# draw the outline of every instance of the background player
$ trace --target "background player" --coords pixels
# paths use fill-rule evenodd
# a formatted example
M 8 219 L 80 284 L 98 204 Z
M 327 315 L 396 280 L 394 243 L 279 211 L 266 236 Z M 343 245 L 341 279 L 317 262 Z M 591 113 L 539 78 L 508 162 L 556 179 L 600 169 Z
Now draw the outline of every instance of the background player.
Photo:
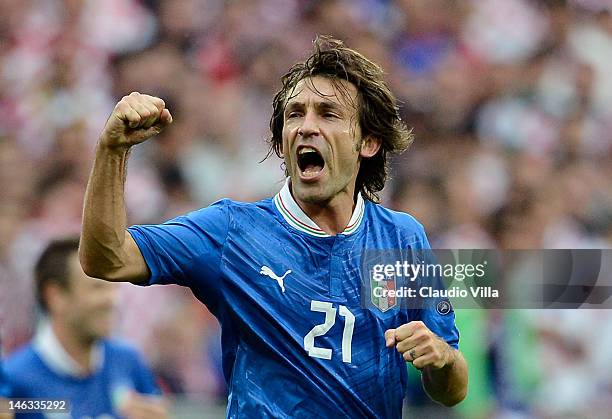
M 44 320 L 32 342 L 9 357 L 5 366 L 13 398 L 41 398 L 70 400 L 72 417 L 102 417 L 108 415 L 130 418 L 167 418 L 167 407 L 161 397 L 151 372 L 137 353 L 132 349 L 107 337 L 110 331 L 115 294 L 113 284 L 88 277 L 82 271 L 77 258 L 78 238 L 53 241 L 42 254 L 36 266 L 36 279 L 38 302 L 48 319 Z M 31 417 L 24 414 L 16 417 Z
M 159 226 L 136 226 L 127 231 L 123 192 L 128 150 L 158 133 L 173 120 L 162 99 L 133 92 L 118 103 L 101 135 L 86 195 L 80 253 L 82 266 L 91 275 L 109 280 L 142 283 L 176 283 L 189 286 L 219 320 L 224 331 L 224 371 L 230 386 L 228 415 L 292 416 L 302 414 L 399 417 L 406 384 L 404 359 L 423 369 L 423 383 L 430 396 L 450 406 L 466 397 L 467 365 L 457 349 L 458 333 L 454 325 L 454 314 L 438 315 L 433 311 L 392 310 L 373 314 L 361 307 L 359 258 L 364 249 L 408 248 L 421 249 L 429 246 L 421 225 L 408 215 L 393 212 L 373 204 L 386 179 L 386 154 L 405 150 L 411 137 L 399 118 L 394 97 L 383 81 L 381 68 L 335 40 L 316 40 L 314 53 L 304 62 L 295 65 L 283 79 L 283 87 L 274 100 L 272 123 L 272 150 L 283 156 L 289 178 L 277 197 L 249 205 L 226 200 Z M 278 276 L 292 270 L 283 282 L 286 292 L 260 273 L 267 267 Z M 333 328 L 337 316 L 344 319 L 344 326 Z M 396 346 L 397 352 L 383 348 Z

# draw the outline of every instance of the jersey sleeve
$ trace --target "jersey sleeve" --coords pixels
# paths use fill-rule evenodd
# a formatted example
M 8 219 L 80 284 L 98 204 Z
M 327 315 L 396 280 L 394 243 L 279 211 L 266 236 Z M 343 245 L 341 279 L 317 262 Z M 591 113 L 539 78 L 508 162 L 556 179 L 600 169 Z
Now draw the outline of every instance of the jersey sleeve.
M 444 340 L 453 348 L 458 349 L 459 347 L 459 332 L 455 325 L 455 315 L 453 310 L 445 314 L 440 314 L 436 308 L 429 308 L 420 310 L 421 320 L 431 331 Z
M 145 260 L 150 271 L 150 278 L 142 285 L 163 284 L 175 284 L 191 287 L 196 283 L 198 288 L 203 288 L 207 290 L 219 290 L 220 266 L 223 249 L 229 228 L 229 200 L 221 200 L 208 207 L 171 220 L 159 225 L 138 225 L 127 228 L 138 246 Z
M 423 322 L 431 331 L 444 340 L 453 348 L 459 349 L 459 332 L 455 324 L 455 314 L 451 302 L 446 298 L 430 298 L 425 307 L 417 310 L 417 318 Z M 422 250 L 426 260 L 431 261 L 435 264 L 435 258 L 432 251 L 430 253 L 431 248 L 425 232 L 421 225 L 418 235 L 418 250 Z M 427 279 L 437 282 L 433 286 L 439 289 L 444 286 L 440 277 Z

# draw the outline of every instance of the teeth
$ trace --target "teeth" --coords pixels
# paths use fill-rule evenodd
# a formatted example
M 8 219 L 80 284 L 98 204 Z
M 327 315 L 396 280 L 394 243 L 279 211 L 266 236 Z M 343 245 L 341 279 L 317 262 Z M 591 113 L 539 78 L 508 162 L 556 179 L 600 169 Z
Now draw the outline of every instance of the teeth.
M 298 155 L 301 155 L 310 152 L 315 152 L 316 154 L 316 150 L 315 149 L 311 147 L 305 146 L 299 150 Z

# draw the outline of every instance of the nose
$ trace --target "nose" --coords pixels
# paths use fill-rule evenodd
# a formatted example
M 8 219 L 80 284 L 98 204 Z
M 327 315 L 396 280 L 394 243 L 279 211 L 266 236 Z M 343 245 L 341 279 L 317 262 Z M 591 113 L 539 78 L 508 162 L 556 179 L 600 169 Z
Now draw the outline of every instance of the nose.
M 302 120 L 302 124 L 298 129 L 298 135 L 304 138 L 309 138 L 307 137 L 319 135 L 320 131 L 319 130 L 319 126 L 317 118 L 315 112 L 307 112 Z

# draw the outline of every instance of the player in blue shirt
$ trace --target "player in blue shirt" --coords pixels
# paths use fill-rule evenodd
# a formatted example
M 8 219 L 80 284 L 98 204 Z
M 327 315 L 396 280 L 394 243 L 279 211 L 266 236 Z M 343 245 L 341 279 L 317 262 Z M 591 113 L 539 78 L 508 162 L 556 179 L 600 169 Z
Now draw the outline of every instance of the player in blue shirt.
M 106 338 L 110 330 L 115 294 L 113 284 L 88 277 L 83 272 L 77 259 L 78 239 L 68 239 L 52 242 L 43 253 L 36 267 L 36 280 L 38 301 L 47 318 L 40 326 L 32 342 L 14 353 L 6 360 L 5 368 L 11 389 L 11 397 L 65 400 L 70 402 L 70 416 L 74 418 L 110 418 L 121 417 L 130 418 L 147 417 L 160 419 L 167 417 L 167 407 L 161 398 L 152 373 L 135 350 L 119 342 Z M 41 413 L 16 414 L 17 418 L 43 418 Z
M 227 417 L 401 417 L 402 402 L 406 389 L 406 360 L 421 370 L 424 387 L 433 399 L 450 406 L 464 399 L 467 386 L 467 366 L 459 350 L 453 311 L 404 307 L 395 298 L 373 298 L 368 293 L 369 273 L 363 262 L 367 251 L 394 249 L 413 251 L 430 248 L 421 225 L 407 214 L 391 211 L 375 203 L 387 177 L 386 155 L 403 151 L 411 143 L 411 135 L 399 118 L 395 99 L 384 82 L 381 68 L 336 40 L 317 38 L 312 56 L 293 67 L 283 78 L 283 87 L 273 100 L 271 150 L 285 160 L 287 181 L 276 197 L 250 204 L 225 200 L 160 225 L 126 227 L 123 189 L 129 148 L 152 137 L 173 121 L 162 99 L 134 92 L 117 103 L 100 138 L 86 194 L 80 260 L 87 274 L 113 281 L 129 281 L 142 284 L 179 284 L 189 287 L 217 318 L 222 326 L 223 366 L 229 389 Z

